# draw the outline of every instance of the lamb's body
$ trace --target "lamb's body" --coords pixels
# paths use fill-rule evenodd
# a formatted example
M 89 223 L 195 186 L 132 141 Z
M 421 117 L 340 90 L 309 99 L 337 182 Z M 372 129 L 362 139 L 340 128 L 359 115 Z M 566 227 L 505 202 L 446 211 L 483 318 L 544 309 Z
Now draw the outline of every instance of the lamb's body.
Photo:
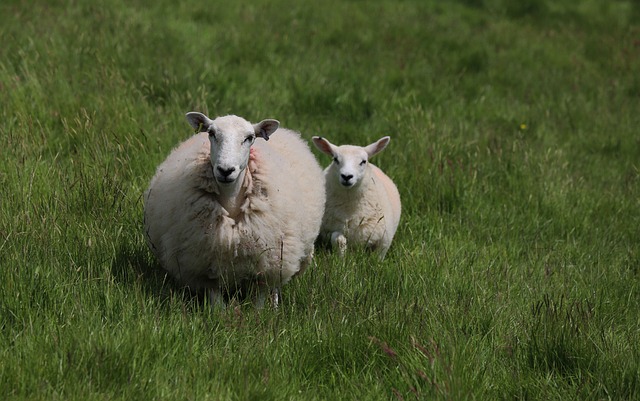
M 389 141 L 387 137 L 383 143 L 378 142 L 365 148 L 350 145 L 336 146 L 329 143 L 326 139 L 314 137 L 314 142 L 320 150 L 334 157 L 334 162 L 325 169 L 326 191 L 327 198 L 321 231 L 321 238 L 325 238 L 343 254 L 348 244 L 355 244 L 376 250 L 382 259 L 390 247 L 399 223 L 401 212 L 400 195 L 393 181 L 378 167 L 368 162 L 368 158 L 381 151 Z
M 364 245 L 380 251 L 384 255 L 390 246 L 399 223 L 401 210 L 399 193 L 395 185 L 377 166 L 369 164 L 370 171 L 369 176 L 364 178 L 359 190 L 349 191 L 342 187 L 337 180 L 333 179 L 334 175 L 328 167 L 325 171 L 327 198 L 321 231 L 321 235 L 331 238 L 332 234 L 338 232 L 343 234 L 348 243 Z
M 324 188 L 318 189 L 318 183 L 324 182 L 321 168 L 307 146 L 296 132 L 279 128 L 268 141 L 256 140 L 251 148 L 249 161 L 241 183 L 240 194 L 234 202 L 238 207 L 230 212 L 222 206 L 220 184 L 216 179 L 210 153 L 210 143 L 206 132 L 199 133 L 178 146 L 159 167 L 145 195 L 145 226 L 149 244 L 164 269 L 182 283 L 194 289 L 211 289 L 214 299 L 224 292 L 257 285 L 262 295 L 266 289 L 277 289 L 309 264 L 312 258 L 314 241 L 318 234 L 324 209 Z

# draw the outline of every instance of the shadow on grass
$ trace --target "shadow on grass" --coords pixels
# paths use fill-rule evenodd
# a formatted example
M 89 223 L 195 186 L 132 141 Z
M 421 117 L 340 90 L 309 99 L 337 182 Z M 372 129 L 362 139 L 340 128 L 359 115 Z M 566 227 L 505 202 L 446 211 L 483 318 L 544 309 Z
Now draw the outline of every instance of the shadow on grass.
M 133 244 L 129 242 L 123 241 L 118 245 L 111 267 L 111 272 L 117 282 L 125 285 L 139 287 L 148 296 L 157 298 L 161 304 L 166 305 L 170 303 L 172 299 L 177 298 L 181 299 L 185 304 L 202 303 L 203 299 L 203 295 L 192 291 L 187 287 L 184 287 L 177 282 L 163 269 L 154 257 L 150 253 L 144 243 Z
M 181 284 L 163 269 L 159 263 L 149 251 L 144 243 L 134 244 L 123 240 L 118 246 L 115 257 L 111 266 L 111 272 L 117 282 L 134 287 L 139 287 L 148 296 L 154 297 L 159 300 L 161 304 L 166 305 L 175 300 L 188 307 L 200 308 L 209 302 L 205 290 L 193 290 Z M 229 289 L 223 294 L 226 305 L 239 305 L 250 304 L 253 295 L 252 288 L 241 287 Z

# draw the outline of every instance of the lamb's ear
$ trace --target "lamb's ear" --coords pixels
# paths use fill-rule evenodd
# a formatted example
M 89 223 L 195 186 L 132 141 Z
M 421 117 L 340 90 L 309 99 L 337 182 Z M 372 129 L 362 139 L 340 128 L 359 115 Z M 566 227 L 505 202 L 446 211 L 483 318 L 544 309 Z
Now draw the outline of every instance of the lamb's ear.
M 255 133 L 257 137 L 261 137 L 266 140 L 269 140 L 269 136 L 275 132 L 278 128 L 280 123 L 276 120 L 272 119 L 266 119 L 253 125 Z
M 198 132 L 205 132 L 210 127 L 213 122 L 205 115 L 201 113 L 197 112 L 190 112 L 186 114 L 186 118 L 190 125 Z
M 370 158 L 371 157 L 385 149 L 388 144 L 390 140 L 390 136 L 385 136 L 376 142 L 369 145 L 364 148 Z
M 326 154 L 333 157 L 335 153 L 334 154 L 334 150 L 335 146 L 329 142 L 329 141 L 324 138 L 317 136 L 313 136 L 312 140 L 317 149 Z

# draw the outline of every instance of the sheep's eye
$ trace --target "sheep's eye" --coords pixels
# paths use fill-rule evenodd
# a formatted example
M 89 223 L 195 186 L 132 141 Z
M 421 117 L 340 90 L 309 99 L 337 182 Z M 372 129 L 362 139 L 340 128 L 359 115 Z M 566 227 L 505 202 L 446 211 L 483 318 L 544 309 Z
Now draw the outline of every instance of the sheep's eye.
M 209 137 L 210 138 L 216 139 L 216 136 L 215 131 L 208 131 Z
M 362 166 L 366 164 L 366 160 L 362 160 L 360 164 Z
M 256 136 L 251 135 L 247 136 L 244 140 L 244 143 L 248 143 L 252 142 L 255 138 L 255 137 Z
M 339 164 L 338 158 L 336 157 L 334 157 L 333 160 L 336 164 Z

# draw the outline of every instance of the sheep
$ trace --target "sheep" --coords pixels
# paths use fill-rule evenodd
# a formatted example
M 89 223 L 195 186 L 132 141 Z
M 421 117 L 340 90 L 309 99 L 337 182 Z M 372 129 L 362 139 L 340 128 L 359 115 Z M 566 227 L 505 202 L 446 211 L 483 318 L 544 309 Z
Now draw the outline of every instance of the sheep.
M 340 255 L 344 255 L 347 248 L 347 243 L 359 245 L 377 251 L 381 260 L 384 258 L 391 244 L 400 220 L 401 210 L 400 195 L 393 181 L 377 167 L 369 162 L 369 158 L 382 151 L 389 143 L 390 137 L 386 136 L 365 147 L 350 145 L 335 146 L 324 138 L 315 136 L 313 142 L 320 151 L 332 157 L 334 161 L 325 169 L 326 195 L 325 214 L 323 218 L 320 239 L 331 243 L 332 248 L 337 249 Z
M 237 293 L 250 294 L 255 307 L 262 307 L 268 293 L 275 308 L 279 305 L 281 286 L 306 268 L 312 261 L 315 241 L 319 233 L 325 202 L 324 177 L 321 168 L 306 142 L 302 140 L 299 133 L 279 127 L 278 120 L 267 119 L 255 124 L 235 115 L 219 117 L 214 120 L 199 112 L 190 112 L 185 115 L 189 123 L 198 133 L 175 148 L 164 162 L 160 164 L 144 195 L 144 224 L 148 245 L 164 269 L 180 283 L 194 290 L 207 292 L 212 305 L 226 306 L 225 300 Z

